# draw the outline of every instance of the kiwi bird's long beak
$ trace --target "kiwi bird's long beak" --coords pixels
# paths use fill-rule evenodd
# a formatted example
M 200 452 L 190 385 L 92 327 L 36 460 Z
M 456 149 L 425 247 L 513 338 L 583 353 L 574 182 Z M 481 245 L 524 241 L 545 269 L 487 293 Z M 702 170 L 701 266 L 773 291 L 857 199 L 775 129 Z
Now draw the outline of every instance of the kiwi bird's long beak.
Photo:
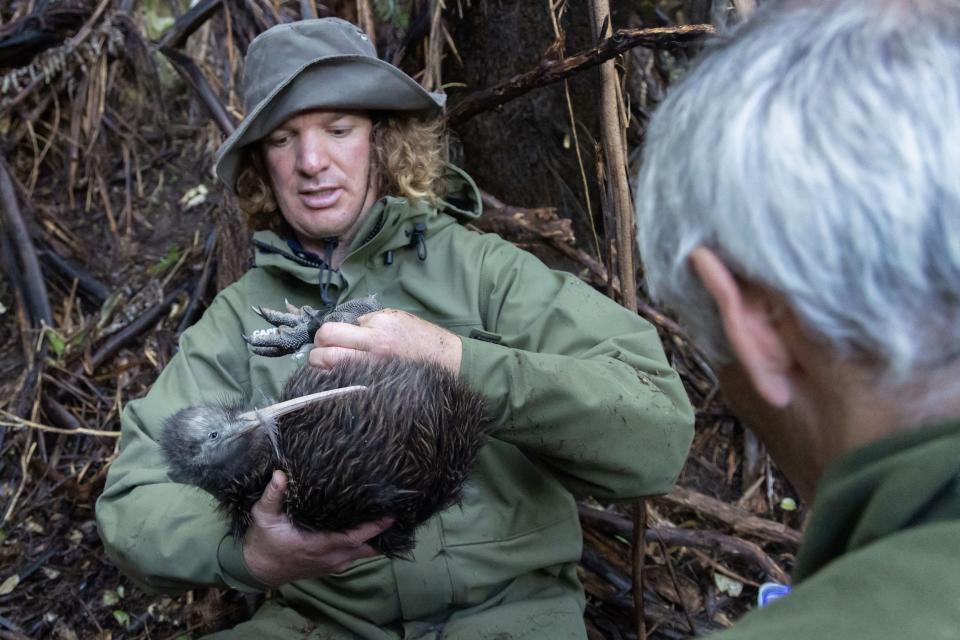
M 300 409 L 309 404 L 364 391 L 368 388 L 363 385 L 352 386 L 324 391 L 290 399 L 276 404 L 240 414 L 239 419 L 250 422 L 250 427 L 244 427 L 242 431 L 246 432 L 260 426 L 265 421 L 274 419 Z

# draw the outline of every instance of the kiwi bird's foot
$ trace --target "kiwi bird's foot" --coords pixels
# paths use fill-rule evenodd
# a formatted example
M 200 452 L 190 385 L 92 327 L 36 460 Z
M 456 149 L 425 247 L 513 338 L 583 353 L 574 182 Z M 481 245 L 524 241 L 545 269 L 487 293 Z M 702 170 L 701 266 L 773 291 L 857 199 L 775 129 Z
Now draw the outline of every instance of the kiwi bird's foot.
M 383 309 L 373 295 L 363 298 L 346 302 L 327 311 L 314 309 L 308 305 L 299 308 L 286 303 L 287 310 L 283 312 L 263 307 L 253 307 L 255 312 L 275 327 L 268 329 L 254 331 L 250 336 L 244 335 L 243 339 L 251 346 L 251 351 L 258 355 L 273 357 L 295 353 L 312 345 L 316 331 L 325 322 L 345 322 L 356 325 L 361 315 Z
M 283 325 L 273 328 L 254 331 L 250 336 L 245 335 L 241 336 L 251 347 L 252 352 L 258 355 L 274 357 L 290 354 L 295 352 L 305 345 L 312 343 L 312 338 L 308 322 L 292 327 Z
M 254 311 L 263 318 L 276 327 L 282 326 L 295 327 L 307 323 L 312 319 L 322 317 L 323 313 L 308 305 L 303 306 L 298 308 L 285 300 L 286 311 L 282 312 L 264 307 L 253 307 Z

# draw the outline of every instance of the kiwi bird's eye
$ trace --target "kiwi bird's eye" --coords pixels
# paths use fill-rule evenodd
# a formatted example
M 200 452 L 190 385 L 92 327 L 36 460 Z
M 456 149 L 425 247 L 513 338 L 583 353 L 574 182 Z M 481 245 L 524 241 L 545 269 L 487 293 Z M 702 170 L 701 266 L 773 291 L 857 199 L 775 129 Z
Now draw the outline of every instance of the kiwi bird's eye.
M 209 434 L 208 438 L 211 440 L 215 440 L 219 437 L 219 433 L 215 431 Z

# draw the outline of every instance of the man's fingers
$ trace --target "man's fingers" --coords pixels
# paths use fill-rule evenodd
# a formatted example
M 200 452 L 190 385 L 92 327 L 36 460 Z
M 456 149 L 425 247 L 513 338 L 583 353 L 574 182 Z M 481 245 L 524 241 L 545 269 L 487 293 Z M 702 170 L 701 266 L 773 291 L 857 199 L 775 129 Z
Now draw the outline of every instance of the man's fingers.
M 317 331 L 314 338 L 314 344 L 318 347 L 326 347 L 333 346 L 350 348 L 358 350 L 367 350 L 371 341 L 369 329 L 359 326 L 342 322 L 326 322 Z
M 282 506 L 285 492 L 287 487 L 287 479 L 285 474 L 281 471 L 275 470 L 272 475 L 270 480 L 261 497 L 253 508 L 261 510 L 264 514 L 275 515 L 280 515 L 283 510 Z
M 364 352 L 349 348 L 339 347 L 316 347 L 311 350 L 308 357 L 308 361 L 311 366 L 328 369 L 347 359 L 363 357 Z

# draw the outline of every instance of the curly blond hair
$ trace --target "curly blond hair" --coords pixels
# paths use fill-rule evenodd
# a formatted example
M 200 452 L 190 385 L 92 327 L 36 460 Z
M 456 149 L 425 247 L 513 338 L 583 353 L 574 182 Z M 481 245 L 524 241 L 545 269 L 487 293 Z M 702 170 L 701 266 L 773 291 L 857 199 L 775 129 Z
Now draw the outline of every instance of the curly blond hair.
M 371 162 L 380 196 L 390 195 L 437 204 L 443 195 L 443 179 L 446 150 L 443 120 L 438 118 L 427 120 L 400 114 L 390 114 L 373 118 L 371 146 Z M 285 225 L 267 176 L 260 144 L 252 144 L 245 152 L 241 162 L 243 167 L 237 179 L 236 190 L 239 207 L 246 216 L 250 227 L 255 230 L 270 229 L 276 231 L 282 230 Z

